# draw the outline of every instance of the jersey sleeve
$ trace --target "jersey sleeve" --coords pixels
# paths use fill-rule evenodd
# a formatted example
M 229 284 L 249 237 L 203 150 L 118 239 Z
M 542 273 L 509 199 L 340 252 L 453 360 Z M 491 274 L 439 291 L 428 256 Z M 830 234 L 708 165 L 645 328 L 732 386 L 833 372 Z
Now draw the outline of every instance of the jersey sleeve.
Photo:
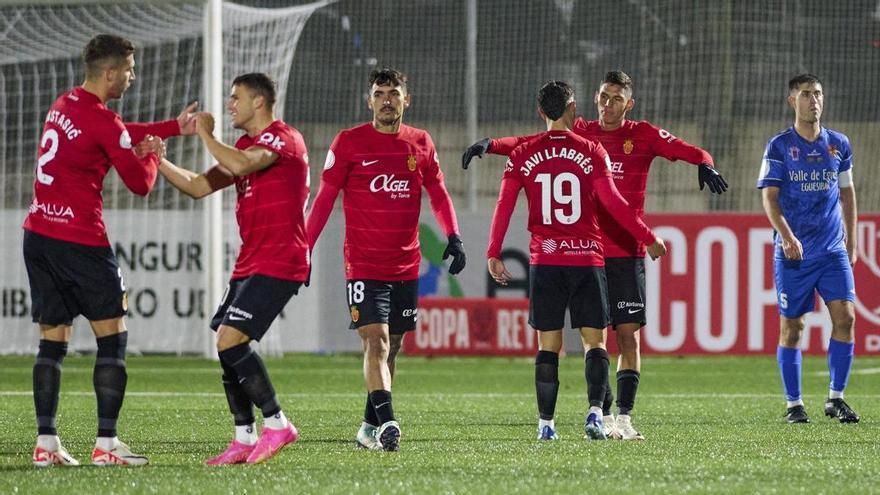
M 520 190 L 523 186 L 521 179 L 518 175 L 512 162 L 508 159 L 503 177 L 501 182 L 501 186 L 490 229 L 489 240 L 486 254 L 487 258 L 493 258 L 500 259 L 504 238 L 509 227 L 510 220 L 516 206 L 517 197 Z
M 433 213 L 441 228 L 447 236 L 460 233 L 452 200 L 445 186 L 444 176 L 439 165 L 439 158 L 432 140 L 426 133 L 426 150 L 428 157 L 428 163 L 423 172 L 423 184 L 429 196 Z
M 105 131 L 97 133 L 99 144 L 108 157 L 124 183 L 133 193 L 143 196 L 147 195 L 155 184 L 158 172 L 158 157 L 153 153 L 148 154 L 144 159 L 139 159 L 135 154 L 132 148 L 132 140 L 129 132 L 119 119 L 112 119 L 106 125 Z
M 843 137 L 841 143 L 842 145 L 840 151 L 840 164 L 838 172 L 843 172 L 851 170 L 853 165 L 853 155 L 849 140 L 845 137 Z
M 351 164 L 349 157 L 346 135 L 346 131 L 342 131 L 336 136 L 331 144 L 326 157 L 321 177 L 321 181 L 332 185 L 338 190 L 344 189 Z
M 778 145 L 778 141 L 774 139 L 769 142 L 763 156 L 757 182 L 757 188 L 774 187 L 779 187 L 784 179 L 785 167 L 784 160 L 784 156 Z
M 152 135 L 164 139 L 171 137 L 180 135 L 180 126 L 176 119 L 149 123 L 136 123 L 130 122 L 125 124 L 126 129 L 128 130 L 131 137 L 131 141 L 135 144 L 139 143 L 148 135 Z
M 678 138 L 665 130 L 644 122 L 640 124 L 641 130 L 651 143 L 654 154 L 672 161 L 682 160 L 695 165 L 704 164 L 714 166 L 713 158 L 708 152 L 699 147 L 686 142 Z
M 528 136 L 508 137 L 493 139 L 490 142 L 488 153 L 500 155 L 508 155 L 519 146 L 537 137 L 544 133 L 539 133 Z

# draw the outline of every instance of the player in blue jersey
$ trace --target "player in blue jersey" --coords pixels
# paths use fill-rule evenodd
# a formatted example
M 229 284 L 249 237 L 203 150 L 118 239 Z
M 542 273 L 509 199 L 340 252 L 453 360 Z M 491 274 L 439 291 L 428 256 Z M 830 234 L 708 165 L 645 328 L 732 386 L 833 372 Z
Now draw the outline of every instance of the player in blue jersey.
M 780 334 L 777 358 L 787 401 L 786 419 L 790 423 L 809 423 L 801 393 L 801 351 L 799 347 L 804 324 L 804 315 L 814 309 L 815 291 L 820 294 L 828 308 L 833 327 L 828 349 L 828 363 L 830 375 L 830 391 L 825 406 L 825 414 L 844 423 L 858 423 L 859 417 L 843 399 L 853 359 L 855 289 L 852 268 L 856 261 L 856 198 L 852 175 L 852 150 L 845 134 L 820 126 L 824 100 L 822 83 L 813 74 L 801 74 L 790 80 L 788 101 L 795 113 L 794 126 L 771 138 L 765 151 L 757 184 L 762 191 L 763 207 L 774 229 L 774 268 L 780 324 Z

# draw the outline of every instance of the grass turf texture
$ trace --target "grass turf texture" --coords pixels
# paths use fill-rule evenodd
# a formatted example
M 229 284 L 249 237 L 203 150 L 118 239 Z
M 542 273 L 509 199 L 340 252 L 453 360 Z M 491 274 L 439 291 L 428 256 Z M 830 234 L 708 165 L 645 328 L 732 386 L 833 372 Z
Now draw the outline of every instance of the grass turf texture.
M 35 438 L 31 384 L 32 357 L 0 357 L 0 493 L 237 493 L 573 493 L 599 489 L 613 493 L 675 492 L 774 493 L 816 492 L 865 493 L 878 490 L 875 477 L 880 470 L 880 387 L 876 386 L 880 358 L 857 358 L 847 394 L 848 401 L 863 417 L 859 425 L 843 425 L 822 416 L 828 378 L 824 358 L 806 358 L 804 364 L 805 403 L 813 424 L 791 426 L 783 422 L 784 403 L 774 357 L 646 358 L 633 422 L 648 439 L 644 442 L 590 442 L 582 438 L 586 396 L 582 360 L 574 355 L 562 358 L 556 422 L 560 441 L 539 443 L 535 438 L 537 425 L 532 360 L 495 358 L 429 359 L 401 356 L 394 390 L 395 410 L 403 431 L 400 453 L 357 451 L 353 442 L 365 401 L 359 356 L 292 355 L 266 361 L 283 407 L 300 430 L 300 440 L 265 465 L 205 467 L 203 461 L 221 451 L 231 438 L 232 426 L 219 378 L 219 364 L 200 359 L 157 356 L 128 358 L 129 390 L 120 420 L 120 438 L 152 461 L 149 467 L 124 469 L 94 467 L 35 469 L 29 460 Z M 87 465 L 95 434 L 95 402 L 91 381 L 93 356 L 68 357 L 64 363 L 58 421 L 61 437 L 71 454 Z

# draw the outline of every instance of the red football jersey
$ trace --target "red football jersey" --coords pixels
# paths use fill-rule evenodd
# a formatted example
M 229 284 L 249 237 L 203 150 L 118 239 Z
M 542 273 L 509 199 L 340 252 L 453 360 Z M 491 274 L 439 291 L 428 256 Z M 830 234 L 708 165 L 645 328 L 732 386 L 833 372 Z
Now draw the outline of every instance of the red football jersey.
M 581 137 L 570 131 L 548 131 L 519 146 L 511 153 L 506 166 L 498 202 L 492 224 L 487 256 L 491 258 L 500 258 L 501 247 L 520 188 L 525 190 L 529 208 L 528 229 L 532 233 L 530 245 L 531 264 L 538 265 L 588 266 L 604 266 L 602 239 L 597 218 L 600 210 L 604 208 L 633 235 L 645 242 L 654 242 L 654 236 L 617 193 L 610 177 L 610 162 L 602 146 Z
M 426 131 L 401 124 L 398 134 L 381 133 L 367 123 L 340 132 L 331 144 L 322 176 L 322 186 L 309 217 L 309 238 L 315 242 L 327 219 L 338 191 L 342 190 L 345 221 L 344 255 L 346 278 L 351 279 L 369 279 L 387 281 L 413 280 L 418 278 L 421 257 L 418 233 L 422 186 L 429 193 L 433 210 L 446 235 L 458 232 L 457 222 L 451 201 L 443 183 L 444 178 L 432 139 Z
M 294 128 L 280 120 L 276 120 L 254 137 L 246 135 L 239 138 L 235 145 L 237 149 L 245 150 L 253 146 L 261 147 L 279 155 L 276 161 L 264 169 L 234 178 L 237 194 L 236 213 L 242 244 L 231 278 L 241 278 L 257 274 L 288 280 L 304 282 L 308 279 L 310 265 L 308 240 L 306 236 L 304 214 L 309 194 L 309 173 L 307 149 L 301 134 Z
M 134 194 L 147 195 L 156 181 L 158 160 L 155 154 L 150 154 L 143 160 L 137 158 L 132 149 L 133 143 L 139 143 L 147 133 L 163 138 L 179 133 L 179 124 L 174 120 L 150 124 L 124 124 L 118 114 L 107 108 L 96 95 L 78 87 L 60 96 L 54 103 L 47 114 L 39 149 L 33 199 L 23 225 L 25 229 L 59 240 L 94 246 L 110 246 L 102 214 L 103 208 L 102 190 L 104 177 L 112 166 L 126 185 Z
M 573 131 L 579 135 L 602 144 L 610 157 L 612 177 L 620 193 L 641 218 L 644 214 L 645 194 L 649 170 L 652 162 L 658 155 L 671 161 L 682 160 L 694 164 L 713 164 L 712 156 L 704 150 L 679 139 L 668 132 L 644 121 L 625 120 L 619 129 L 611 131 L 602 130 L 598 120 L 587 121 L 579 117 L 574 124 Z M 611 218 L 603 214 L 598 218 L 603 237 L 605 257 L 645 257 L 645 245 L 632 238 Z M 491 153 L 507 154 L 515 147 L 534 137 L 528 136 L 513 139 L 507 138 L 492 141 Z

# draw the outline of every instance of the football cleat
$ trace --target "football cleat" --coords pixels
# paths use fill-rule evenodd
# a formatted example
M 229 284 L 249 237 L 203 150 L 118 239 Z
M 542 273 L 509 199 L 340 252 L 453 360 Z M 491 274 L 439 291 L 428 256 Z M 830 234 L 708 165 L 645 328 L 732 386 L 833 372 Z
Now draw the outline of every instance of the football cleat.
M 288 422 L 288 426 L 282 429 L 263 428 L 261 436 L 246 460 L 247 464 L 254 464 L 263 462 L 269 460 L 281 451 L 285 446 L 294 442 L 298 439 L 298 432 L 292 423 Z
M 377 434 L 378 428 L 363 421 L 356 437 L 356 444 L 358 448 L 369 450 L 382 450 L 382 445 L 377 438 Z
M 805 410 L 804 406 L 800 405 L 796 405 L 798 406 L 789 407 L 784 417 L 788 423 L 810 423 L 810 420 Z
M 842 423 L 859 423 L 860 418 L 842 398 L 837 398 L 835 399 L 828 399 L 825 404 L 824 409 L 825 415 L 829 417 L 838 419 Z
M 589 413 L 586 418 L 585 423 L 585 438 L 592 440 L 606 440 L 607 438 L 603 421 L 601 415 L 594 413 Z
M 241 464 L 246 462 L 249 456 L 255 448 L 255 445 L 244 444 L 234 439 L 222 453 L 217 456 L 207 460 L 205 464 L 214 466 L 219 465 Z
M 614 416 L 609 414 L 603 416 L 603 421 L 605 433 L 607 438 L 612 439 L 621 439 L 617 429 L 616 421 Z
M 148 461 L 147 457 L 132 453 L 129 447 L 123 442 L 116 440 L 114 446 L 111 450 L 104 450 L 96 446 L 92 453 L 92 463 L 97 466 L 140 466 L 147 465 Z
M 543 428 L 539 429 L 537 440 L 558 440 L 558 436 L 556 432 L 553 428 L 546 424 Z
M 399 424 L 395 421 L 389 421 L 380 426 L 376 435 L 380 443 L 383 450 L 388 451 L 399 451 L 399 444 L 401 433 Z
M 68 453 L 64 447 L 59 444 L 57 449 L 53 451 L 46 450 L 38 446 L 34 449 L 32 457 L 34 466 L 38 467 L 61 466 L 78 466 L 79 462 Z
M 644 436 L 637 431 L 632 425 L 631 418 L 629 415 L 618 415 L 616 422 L 616 429 L 617 438 L 623 440 L 635 440 L 637 441 L 644 440 Z

